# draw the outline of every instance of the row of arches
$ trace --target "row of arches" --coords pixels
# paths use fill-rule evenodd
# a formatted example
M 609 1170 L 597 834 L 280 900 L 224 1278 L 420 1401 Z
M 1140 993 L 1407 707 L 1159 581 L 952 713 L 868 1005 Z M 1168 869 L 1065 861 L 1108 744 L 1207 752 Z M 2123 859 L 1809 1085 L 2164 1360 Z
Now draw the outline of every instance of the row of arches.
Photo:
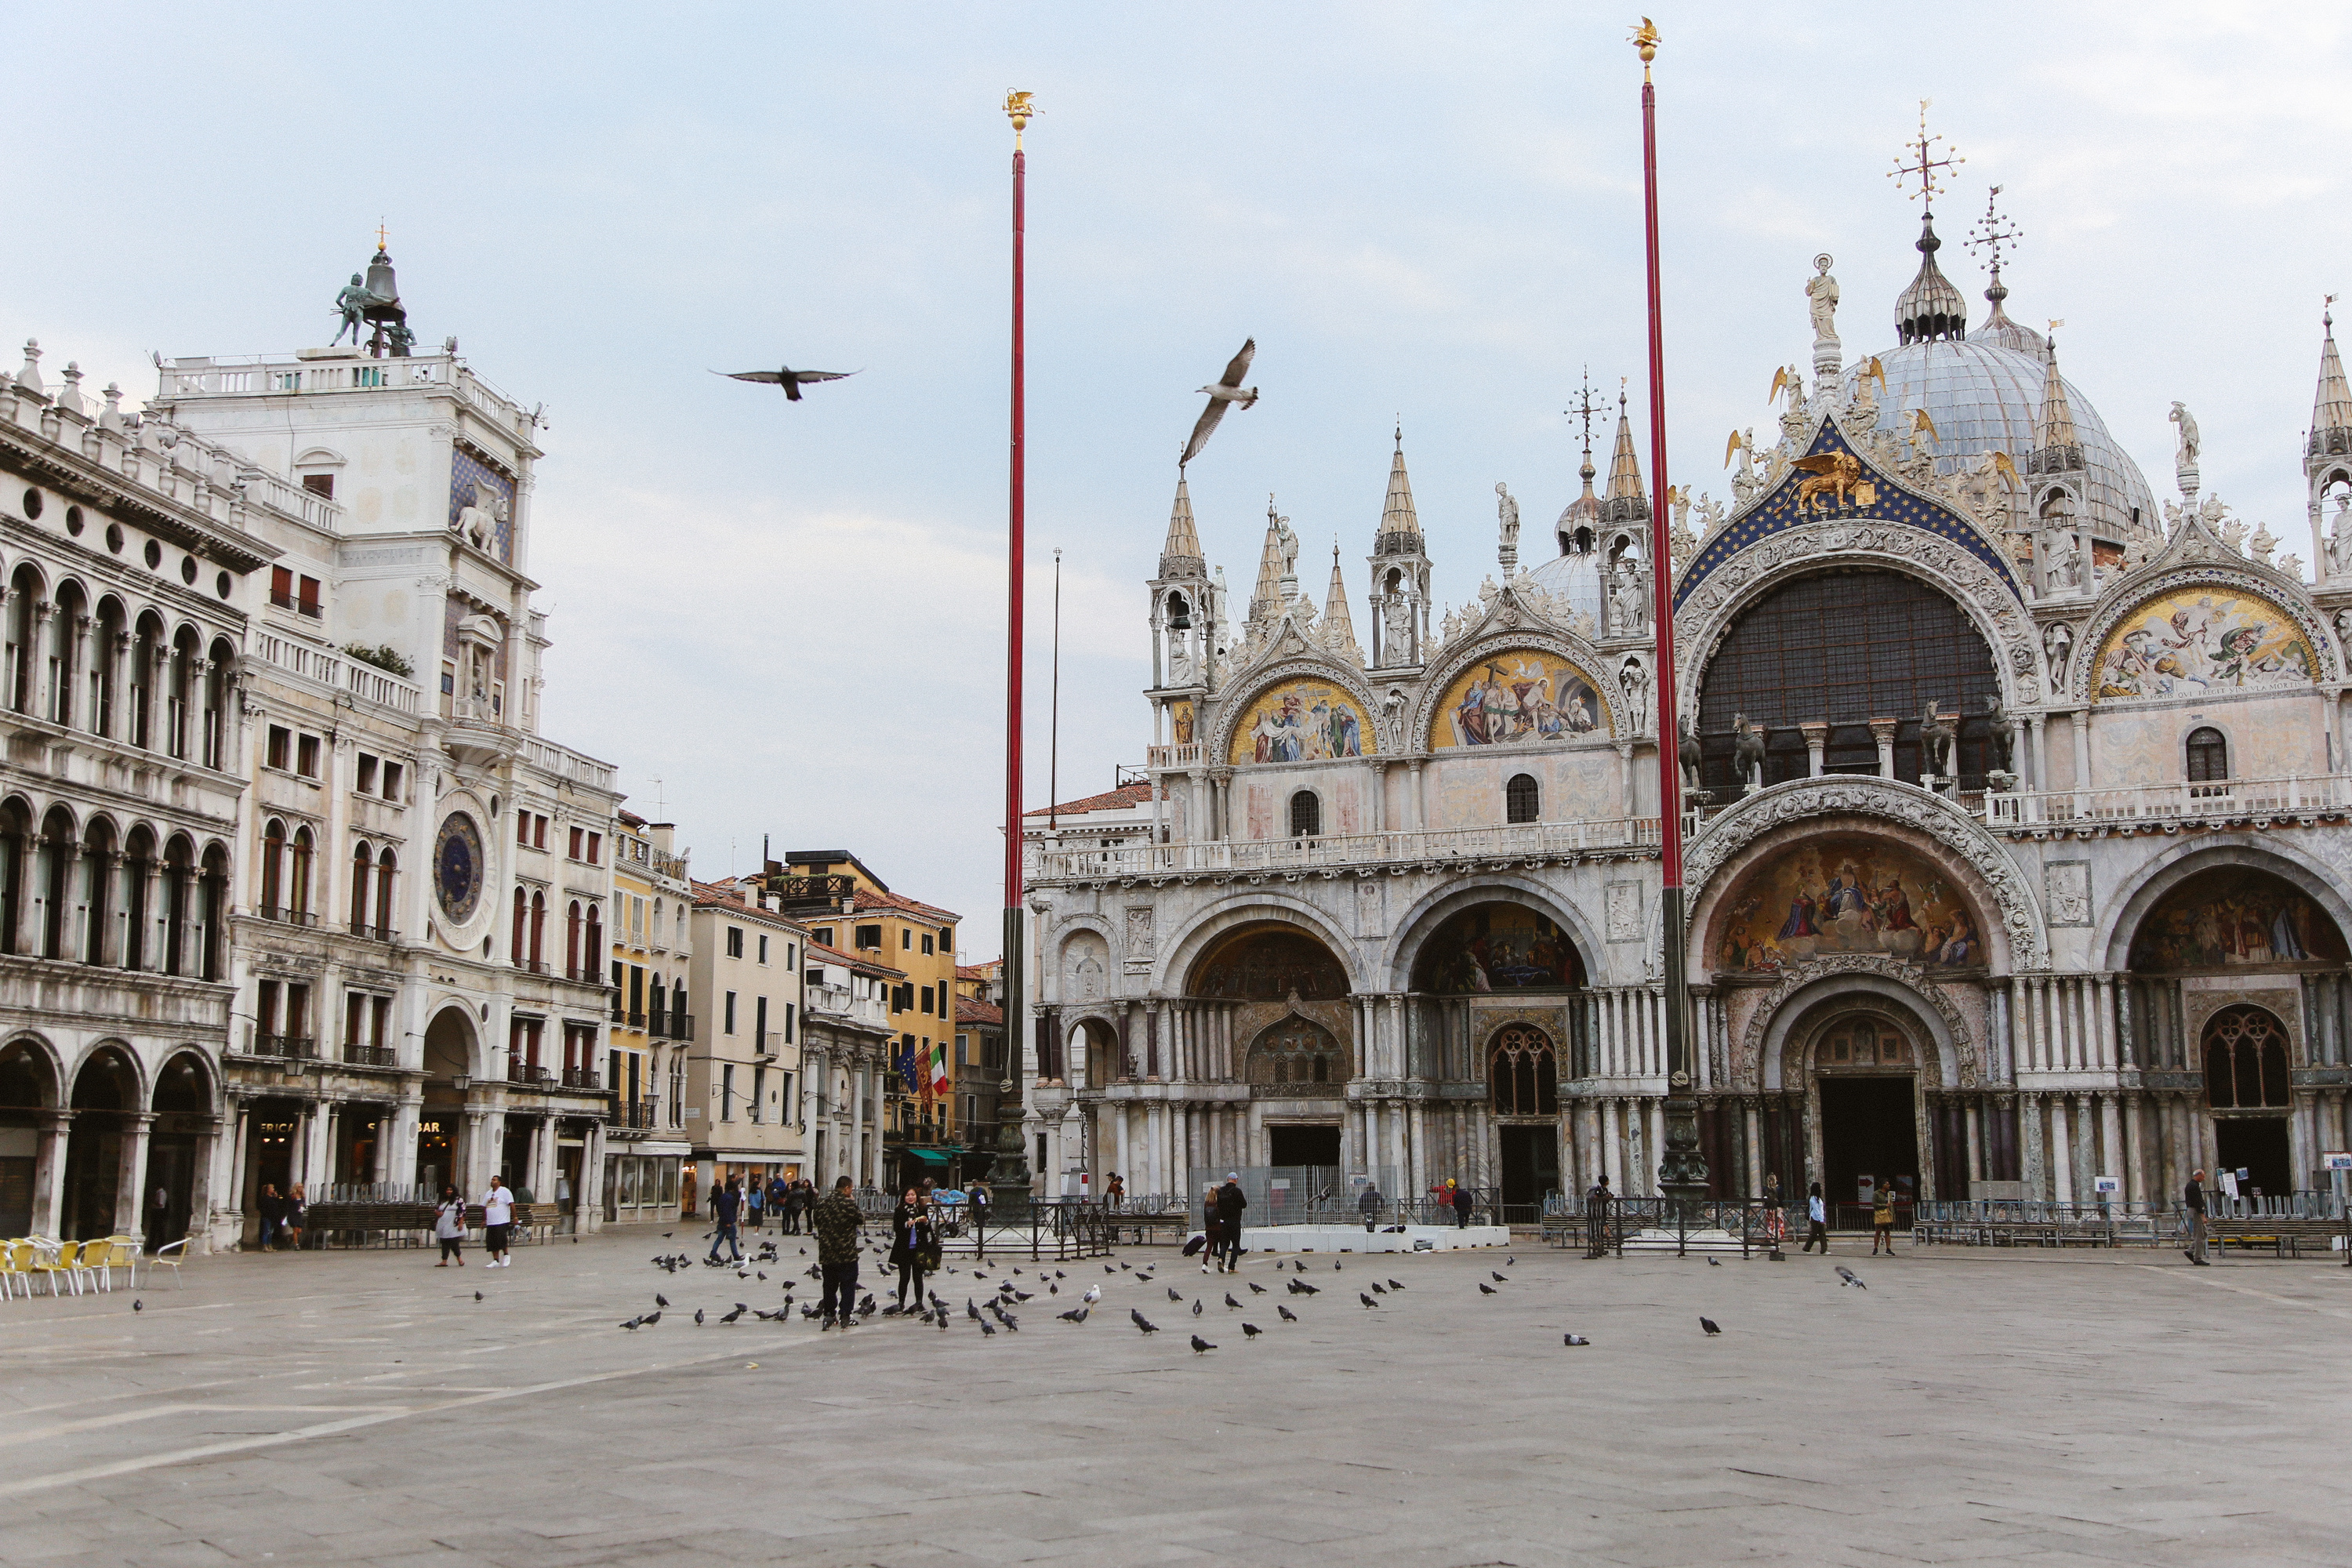
M 99 1042 L 69 1068 L 47 1040 L 29 1033 L 0 1044 L 0 1138 L 7 1150 L 0 1163 L 0 1234 L 53 1234 L 68 1240 L 102 1236 L 137 1226 L 156 1244 L 187 1235 L 201 1189 L 200 1157 L 215 1112 L 217 1084 L 204 1052 L 190 1045 L 169 1053 L 148 1082 L 135 1052 L 120 1041 Z
M 0 952 L 216 981 L 223 973 L 222 942 L 229 896 L 229 857 L 226 846 L 213 841 L 199 850 L 192 836 L 135 822 L 126 832 L 110 816 L 98 814 L 80 823 L 64 803 L 53 804 L 37 820 L 32 803 L 19 795 L 0 801 Z
M 18 564 L 0 595 L 0 627 L 5 629 L 5 659 L 0 659 L 0 698 L 16 712 L 216 770 L 226 765 L 226 716 L 238 657 L 230 639 L 184 621 L 174 630 L 154 608 L 135 609 L 113 594 L 92 595 L 79 580 L 66 577 L 51 591 L 34 563 Z
M 593 981 L 601 976 L 604 942 L 601 904 L 592 900 L 572 899 L 565 910 L 564 966 L 567 979 Z M 548 901 L 545 890 L 517 886 L 512 894 L 509 963 L 534 973 L 546 973 L 545 935 Z

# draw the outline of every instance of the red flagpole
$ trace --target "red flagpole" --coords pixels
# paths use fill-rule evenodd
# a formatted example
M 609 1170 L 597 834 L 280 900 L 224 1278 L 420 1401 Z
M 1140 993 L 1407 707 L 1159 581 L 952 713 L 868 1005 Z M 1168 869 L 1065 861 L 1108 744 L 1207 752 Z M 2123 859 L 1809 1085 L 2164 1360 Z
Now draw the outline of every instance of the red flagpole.
M 1667 1084 L 1664 1147 L 1659 1186 L 1688 1219 L 1696 1202 L 1707 1194 L 1707 1174 L 1697 1135 L 1697 1106 L 1690 1058 L 1678 717 L 1675 687 L 1672 555 L 1669 524 L 1654 89 L 1649 68 L 1659 41 L 1655 30 L 1646 20 L 1633 37 L 1644 65 L 1642 102 L 1652 466 L 1651 553 L 1654 596 L 1656 715 L 1662 862 L 1661 903 Z

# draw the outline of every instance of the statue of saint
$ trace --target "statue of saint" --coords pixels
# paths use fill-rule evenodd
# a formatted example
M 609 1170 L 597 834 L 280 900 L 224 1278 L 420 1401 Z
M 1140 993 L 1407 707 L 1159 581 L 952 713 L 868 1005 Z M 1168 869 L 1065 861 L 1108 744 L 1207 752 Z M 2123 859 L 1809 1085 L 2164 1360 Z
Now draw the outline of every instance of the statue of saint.
M 1405 663 L 1412 658 L 1412 602 L 1402 593 L 1388 595 L 1383 605 L 1383 626 L 1381 652 L 1383 662 L 1392 665 Z
M 1811 320 L 1818 342 L 1835 342 L 1834 313 L 1840 299 L 1838 283 L 1830 271 L 1834 258 L 1826 253 L 1815 257 L 1816 276 L 1807 281 L 1804 290 L 1808 298 Z
M 2199 426 L 2183 402 L 2174 401 L 2168 419 L 2179 427 L 2179 434 L 2176 458 L 2177 467 L 2194 467 L 2200 452 Z
M 1498 501 L 1499 536 L 1500 548 L 1507 555 L 1515 559 L 1520 526 L 1518 503 L 1509 493 L 1506 483 L 1498 482 L 1496 487 Z

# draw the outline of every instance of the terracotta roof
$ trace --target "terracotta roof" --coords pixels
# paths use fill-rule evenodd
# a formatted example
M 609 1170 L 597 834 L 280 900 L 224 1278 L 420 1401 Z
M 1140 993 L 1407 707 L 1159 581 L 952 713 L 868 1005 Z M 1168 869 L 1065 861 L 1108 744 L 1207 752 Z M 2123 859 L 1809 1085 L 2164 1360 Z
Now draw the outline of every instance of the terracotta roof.
M 1113 791 L 1055 805 L 1034 809 L 1024 814 L 1028 819 L 1050 816 L 1078 816 L 1098 811 L 1123 809 L 1145 805 L 1150 802 L 1152 785 L 1148 781 L 1128 784 Z
M 647 820 L 624 808 L 618 808 L 616 812 L 617 820 L 625 826 L 635 828 L 641 828 L 648 826 Z
M 959 922 L 963 918 L 953 912 L 895 894 L 859 886 L 856 889 L 855 906 L 858 911 L 887 910 L 911 915 L 932 924 L 950 924 Z
M 967 1024 L 1002 1025 L 1003 1021 L 1003 1009 L 996 1005 L 959 996 L 956 999 L 956 1021 L 959 1025 Z
M 984 964 L 973 965 L 960 964 L 956 966 L 956 978 L 961 981 L 991 982 L 997 978 L 998 962 Z
M 812 940 L 805 943 L 806 963 L 839 963 L 874 977 L 905 979 L 908 972 L 880 963 L 870 958 L 843 951 Z
M 737 889 L 726 884 L 707 883 L 688 879 L 694 892 L 695 907 L 698 909 L 720 909 L 784 926 L 795 931 L 805 932 L 806 927 L 799 921 L 777 911 L 761 909 L 746 900 Z

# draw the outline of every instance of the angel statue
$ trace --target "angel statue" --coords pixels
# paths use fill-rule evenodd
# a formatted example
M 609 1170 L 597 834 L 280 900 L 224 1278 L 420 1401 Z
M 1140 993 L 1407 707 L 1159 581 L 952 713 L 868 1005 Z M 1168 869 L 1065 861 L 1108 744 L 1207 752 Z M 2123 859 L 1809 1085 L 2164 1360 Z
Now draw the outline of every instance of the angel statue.
M 1810 316 L 1818 342 L 1838 342 L 1834 325 L 1834 314 L 1840 297 L 1838 283 L 1830 271 L 1834 258 L 1824 252 L 1812 258 L 1818 273 L 1804 285 L 1804 291 L 1808 298 Z
M 1798 365 L 1791 364 L 1776 368 L 1771 386 L 1768 395 L 1768 403 L 1780 399 L 1785 393 L 1788 408 L 1792 411 L 1801 408 L 1805 401 L 1801 371 Z

